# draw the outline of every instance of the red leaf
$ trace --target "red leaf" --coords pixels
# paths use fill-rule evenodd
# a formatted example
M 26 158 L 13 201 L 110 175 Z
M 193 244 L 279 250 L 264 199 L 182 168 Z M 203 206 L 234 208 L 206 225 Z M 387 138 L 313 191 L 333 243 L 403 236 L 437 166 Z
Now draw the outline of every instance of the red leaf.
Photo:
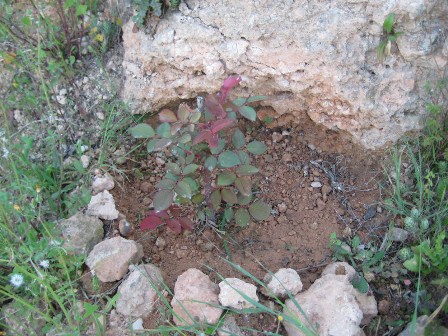
M 147 213 L 147 216 L 154 216 L 165 219 L 169 219 L 169 215 L 166 210 L 160 211 L 158 212 L 154 210 L 152 210 Z
M 211 138 L 207 140 L 208 143 L 210 148 L 214 148 L 218 147 L 219 143 L 219 137 L 217 133 L 213 133 L 215 134 L 212 134 Z
M 211 127 L 211 131 L 214 133 L 216 133 L 223 129 L 230 127 L 234 122 L 234 120 L 232 119 L 222 119 L 212 122 Z
M 195 145 L 205 140 L 205 141 L 209 142 L 209 139 L 211 139 L 213 134 L 212 133 L 210 130 L 203 130 L 195 137 L 193 141 L 193 145 Z
M 241 76 L 237 75 L 239 76 L 229 76 L 224 82 L 222 88 L 226 90 L 230 90 L 232 89 L 240 83 L 242 79 Z
M 141 230 L 145 230 L 154 229 L 163 224 L 163 220 L 159 217 L 155 216 L 148 216 L 141 221 L 140 228 Z
M 177 219 L 176 219 L 173 218 L 166 221 L 167 226 L 176 233 L 181 233 L 182 229 L 182 227 L 180 221 Z
M 159 114 L 159 119 L 163 124 L 163 122 L 167 122 L 169 123 L 177 121 L 177 118 L 174 112 L 168 109 L 163 109 Z
M 204 104 L 207 110 L 215 116 L 219 118 L 222 118 L 226 116 L 226 114 L 223 108 L 218 99 L 215 95 L 208 95 L 205 99 Z

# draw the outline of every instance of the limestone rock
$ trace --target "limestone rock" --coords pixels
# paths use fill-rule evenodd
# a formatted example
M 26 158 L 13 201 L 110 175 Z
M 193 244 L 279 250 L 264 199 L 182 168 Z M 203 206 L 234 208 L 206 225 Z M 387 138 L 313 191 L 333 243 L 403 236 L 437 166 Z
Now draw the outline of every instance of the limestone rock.
M 97 244 L 90 253 L 86 261 L 87 266 L 95 273 L 102 282 L 110 282 L 120 280 L 126 273 L 130 264 L 139 262 L 143 256 L 143 250 L 141 245 L 133 241 L 125 239 L 121 237 L 113 237 L 115 238 L 108 239 Z
M 272 107 L 281 115 L 293 115 L 298 123 L 306 114 L 314 121 L 329 128 L 344 130 L 352 134 L 354 139 L 369 148 L 377 148 L 397 139 L 407 131 L 419 128 L 424 114 L 424 88 L 427 81 L 440 77 L 448 57 L 447 37 L 444 29 L 448 24 L 448 6 L 445 1 L 429 0 L 373 0 L 357 1 L 333 0 L 311 1 L 283 1 L 280 6 L 277 0 L 253 1 L 227 0 L 223 1 L 203 0 L 191 0 L 181 4 L 178 11 L 147 23 L 153 29 L 140 29 L 137 33 L 133 29 L 134 23 L 130 20 L 123 28 L 125 82 L 123 97 L 130 102 L 135 113 L 158 109 L 173 101 L 195 98 L 201 92 L 217 92 L 228 74 L 237 73 L 245 77 L 238 95 L 270 95 L 270 99 L 261 104 Z M 396 29 L 403 33 L 393 45 L 391 55 L 379 62 L 376 50 L 383 36 L 383 21 L 389 13 L 396 13 Z
M 374 296 L 369 293 L 362 293 L 356 289 L 354 287 L 353 292 L 353 293 L 357 302 L 359 307 L 361 310 L 363 314 L 363 318 L 361 322 L 361 325 L 367 325 L 372 319 L 378 315 L 378 308 L 376 300 Z
M 102 240 L 104 233 L 102 221 L 95 217 L 89 216 L 79 212 L 69 218 L 61 221 L 59 221 L 56 225 L 61 231 L 64 241 L 64 247 L 71 252 L 78 255 L 87 255 L 92 250 L 94 246 Z
M 294 296 L 302 290 L 303 286 L 300 277 L 294 269 L 288 268 L 281 268 L 273 275 L 267 273 L 263 280 L 266 284 L 267 289 L 262 287 L 263 294 L 273 297 L 284 298 L 288 297 L 288 292 Z
M 346 275 L 341 275 L 327 274 L 316 280 L 308 290 L 295 296 L 295 299 L 307 316 L 309 320 L 317 329 L 319 336 L 341 335 L 348 336 L 359 336 L 363 335 L 363 331 L 359 326 L 363 317 L 362 311 L 359 307 L 353 292 L 353 287 L 349 282 Z M 286 306 L 283 313 L 288 316 L 290 310 L 302 322 L 306 324 L 305 319 L 291 299 L 285 301 Z M 289 336 L 297 336 L 305 335 L 298 327 L 289 322 L 285 319 L 284 324 Z M 310 328 L 312 326 L 306 325 Z
M 392 233 L 392 240 L 396 242 L 403 242 L 408 238 L 409 234 L 410 233 L 406 230 L 396 227 L 394 227 Z
M 245 335 L 241 330 L 236 321 L 234 317 L 230 315 L 227 315 L 224 319 L 222 324 L 219 328 L 217 332 L 218 336 L 243 336 Z
M 191 268 L 180 275 L 176 281 L 174 291 L 174 296 L 171 304 L 175 314 L 174 321 L 178 325 L 187 325 L 198 322 L 207 322 L 211 324 L 217 323 L 222 313 L 222 309 L 210 305 L 219 305 L 218 296 L 218 286 L 211 281 L 208 276 L 197 269 Z
M 322 277 L 325 275 L 329 274 L 340 275 L 345 275 L 350 283 L 356 275 L 356 270 L 350 265 L 346 262 L 335 262 L 326 266 L 324 270 L 322 272 Z
M 107 220 L 113 220 L 118 218 L 118 212 L 115 207 L 115 202 L 112 195 L 106 190 L 94 196 L 93 195 L 87 209 L 86 213 L 89 215 L 98 217 Z
M 256 293 L 257 289 L 254 285 L 247 283 L 237 278 L 227 278 L 219 283 L 220 290 L 219 297 L 219 301 L 223 306 L 238 309 L 252 308 L 255 307 L 252 303 L 244 298 L 240 293 L 244 294 L 246 296 L 252 300 L 257 302 L 259 301 L 258 297 Z
M 99 175 L 95 176 L 92 183 L 92 188 L 94 193 L 96 194 L 106 190 L 110 190 L 114 188 L 115 187 L 115 183 L 113 179 L 109 174 L 102 175 L 104 176 Z
M 140 266 L 134 266 L 132 265 L 129 267 L 130 273 L 127 279 L 119 286 L 118 291 L 119 295 L 117 301 L 116 308 L 118 312 L 126 316 L 139 317 L 143 318 L 148 316 L 153 311 L 154 305 L 158 297 L 156 289 L 160 290 L 161 286 L 163 282 L 163 278 L 159 268 L 151 264 L 148 264 Z

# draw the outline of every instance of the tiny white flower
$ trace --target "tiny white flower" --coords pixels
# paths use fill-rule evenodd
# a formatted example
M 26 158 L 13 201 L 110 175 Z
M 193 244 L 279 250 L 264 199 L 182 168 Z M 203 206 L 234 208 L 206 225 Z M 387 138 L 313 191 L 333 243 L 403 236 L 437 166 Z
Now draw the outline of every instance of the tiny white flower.
M 39 262 L 39 264 L 42 268 L 46 269 L 48 268 L 50 264 L 49 260 L 43 260 Z
M 10 280 L 11 285 L 15 287 L 15 288 L 19 288 L 24 282 L 24 278 L 22 274 L 12 274 Z

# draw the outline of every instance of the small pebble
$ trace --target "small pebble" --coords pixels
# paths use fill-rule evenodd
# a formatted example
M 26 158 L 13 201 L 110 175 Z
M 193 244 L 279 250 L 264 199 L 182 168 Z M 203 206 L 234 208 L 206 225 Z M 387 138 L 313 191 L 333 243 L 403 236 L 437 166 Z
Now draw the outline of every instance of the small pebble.
M 125 237 L 129 236 L 133 231 L 133 227 L 132 226 L 126 219 L 123 219 L 119 221 L 119 231 L 122 236 Z
M 165 248 L 166 244 L 166 242 L 164 238 L 160 237 L 159 236 L 156 240 L 156 241 L 155 245 L 161 250 L 163 250 Z
M 314 188 L 321 188 L 322 186 L 321 182 L 320 182 L 315 181 L 311 183 L 311 187 Z
M 132 330 L 136 330 L 134 331 L 140 330 L 144 330 L 143 325 L 143 319 L 141 318 L 137 319 L 132 325 Z
M 282 213 L 286 212 L 288 207 L 287 206 L 285 203 L 281 203 L 280 205 L 279 203 L 277 207 L 279 212 Z
M 104 120 L 105 118 L 104 113 L 100 112 L 97 112 L 96 115 L 99 120 Z
M 83 168 L 87 169 L 90 163 L 91 158 L 90 157 L 86 155 L 82 155 L 80 159 L 82 164 Z

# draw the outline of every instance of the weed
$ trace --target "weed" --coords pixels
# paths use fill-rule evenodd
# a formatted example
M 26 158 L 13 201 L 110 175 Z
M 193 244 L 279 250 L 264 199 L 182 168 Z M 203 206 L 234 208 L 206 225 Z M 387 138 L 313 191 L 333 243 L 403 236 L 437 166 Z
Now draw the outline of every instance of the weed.
M 382 63 L 385 57 L 391 54 L 390 53 L 391 46 L 394 41 L 395 43 L 397 39 L 403 32 L 397 32 L 394 27 L 395 19 L 395 15 L 392 13 L 388 14 L 383 23 L 383 37 L 377 49 L 378 60 Z
M 182 0 L 170 0 L 168 6 L 164 0 L 133 0 L 133 5 L 136 6 L 136 13 L 132 19 L 139 27 L 143 27 L 146 18 L 149 13 L 154 15 L 158 17 L 162 17 L 164 13 L 168 10 L 176 10 L 179 6 Z
M 158 190 L 154 197 L 154 211 L 150 211 L 141 224 L 141 229 L 150 229 L 165 224 L 176 232 L 192 229 L 193 223 L 182 210 L 188 205 L 193 207 L 192 212 L 201 222 L 216 221 L 215 217 L 219 212 L 228 224 L 233 220 L 241 227 L 247 226 L 251 218 L 261 221 L 266 219 L 271 214 L 271 207 L 260 199 L 254 199 L 251 176 L 257 173 L 258 169 L 252 165 L 248 153 L 261 156 L 266 150 L 267 146 L 255 139 L 248 144 L 242 131 L 236 127 L 229 136 L 230 142 L 226 141 L 224 130 L 228 129 L 236 124 L 237 112 L 248 120 L 255 121 L 256 113 L 254 109 L 246 104 L 263 99 L 263 97 L 238 98 L 232 101 L 228 101 L 228 93 L 241 81 L 240 77 L 232 76 L 225 80 L 220 92 L 206 97 L 203 105 L 194 110 L 184 103 L 180 105 L 177 113 L 167 109 L 162 110 L 159 115 L 161 123 L 155 131 L 149 124 L 140 124 L 130 129 L 130 133 L 136 138 L 154 138 L 147 143 L 148 152 L 163 151 L 171 161 L 166 164 L 167 170 L 165 177 L 155 186 Z

